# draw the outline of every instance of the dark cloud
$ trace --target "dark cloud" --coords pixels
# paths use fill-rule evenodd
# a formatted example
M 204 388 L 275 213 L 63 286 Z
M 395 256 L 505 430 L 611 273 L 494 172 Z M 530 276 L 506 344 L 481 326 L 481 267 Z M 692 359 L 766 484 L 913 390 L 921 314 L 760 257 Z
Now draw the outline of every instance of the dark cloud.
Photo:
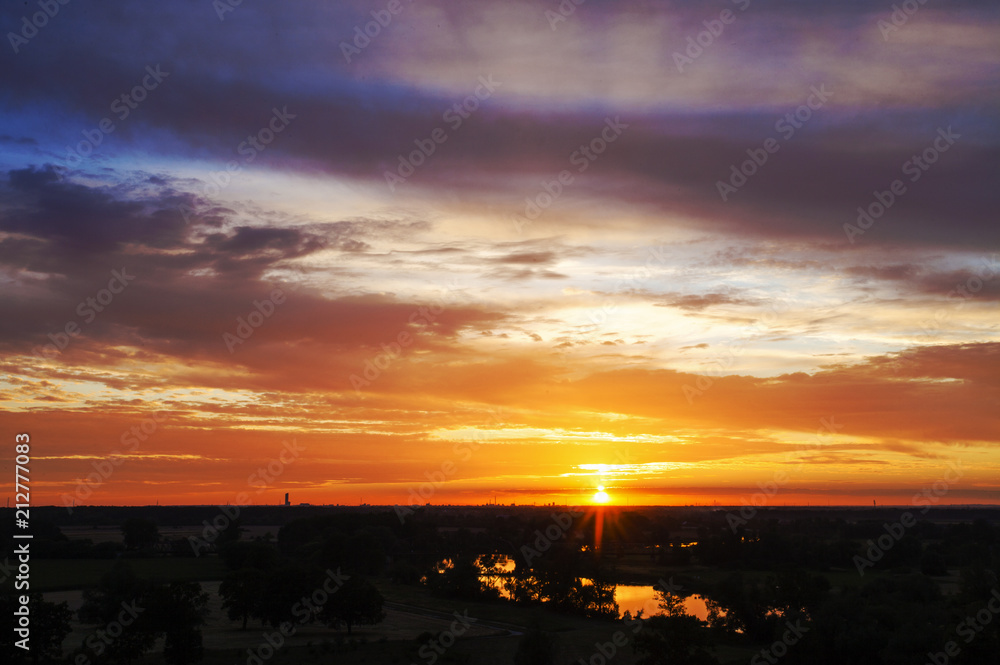
M 564 274 L 549 270 L 544 270 L 504 268 L 488 272 L 487 277 L 508 281 L 525 281 L 537 279 L 547 279 L 551 280 L 560 279 L 569 279 L 569 275 Z
M 118 197 L 111 187 L 100 188 L 78 184 L 66 178 L 63 171 L 48 165 L 42 168 L 12 169 L 8 174 L 8 187 L 16 193 L 12 206 L 0 213 L 0 229 L 46 239 L 68 252 L 94 253 L 112 250 L 124 244 L 134 242 L 157 247 L 175 247 L 182 241 L 186 226 L 178 206 L 182 199 L 171 194 L 159 199 L 125 199 Z
M 956 303 L 969 299 L 987 301 L 1000 301 L 1000 265 L 997 254 L 979 256 L 978 261 L 971 261 L 975 267 L 956 270 L 944 270 L 927 263 L 921 264 L 914 263 L 892 264 L 881 266 L 849 266 L 844 269 L 845 274 L 857 276 L 866 280 L 886 281 L 900 284 L 908 291 L 924 295 L 942 296 L 953 299 Z
M 1000 387 L 1000 343 L 983 343 L 939 345 L 920 347 L 870 359 L 862 366 L 849 371 L 869 372 L 884 375 L 891 372 L 892 377 L 922 379 L 951 379 L 984 386 Z
M 29 137 L 16 137 L 6 134 L 0 135 L 0 143 L 3 143 L 19 145 L 30 145 L 34 146 L 39 144 L 36 139 Z
M 533 252 L 523 252 L 506 255 L 492 259 L 492 262 L 498 263 L 511 264 L 545 265 L 553 263 L 557 258 L 555 253 L 550 251 L 537 251 Z
M 918 276 L 924 272 L 924 267 L 916 264 L 892 264 L 894 265 L 876 266 L 849 266 L 844 269 L 845 273 L 851 275 L 878 280 L 884 280 L 901 281 L 910 280 Z
M 758 301 L 738 296 L 732 293 L 716 293 L 702 294 L 681 294 L 673 293 L 665 295 L 654 305 L 664 307 L 673 307 L 690 311 L 701 311 L 711 307 L 722 305 L 743 305 L 754 304 Z
M 255 162 L 312 172 L 318 170 L 383 186 L 385 173 L 437 127 L 448 128 L 441 113 L 455 103 L 455 92 L 402 86 L 383 76 L 367 80 L 331 52 L 331 35 L 347 36 L 366 13 L 350 2 L 342 7 L 240 8 L 222 23 L 202 5 L 148 9 L 148 20 L 136 24 L 130 11 L 104 8 L 81 24 L 56 19 L 13 67 L 0 68 L 1 88 L 18 91 L 16 99 L 0 97 L 8 109 L 56 106 L 79 118 L 81 132 L 111 113 L 109 103 L 141 81 L 146 66 L 159 63 L 171 75 L 106 139 L 193 157 L 218 159 L 219 169 L 240 156 L 239 145 L 268 123 L 275 107 L 296 116 Z M 630 126 L 595 162 L 603 182 L 579 174 L 586 196 L 651 208 L 714 230 L 767 238 L 823 239 L 850 244 L 843 228 L 897 177 L 905 180 L 907 191 L 858 241 L 873 245 L 893 244 L 972 248 L 999 244 L 1000 230 L 993 218 L 1000 194 L 989 178 L 1000 158 L 991 116 L 996 97 L 968 88 L 978 101 L 932 106 L 922 113 L 910 108 L 867 108 L 856 102 L 824 108 L 723 203 L 716 187 L 774 132 L 775 121 L 794 107 L 762 111 L 756 99 L 724 112 L 696 113 L 687 109 L 637 110 L 621 117 Z M 598 136 L 609 113 L 583 104 L 536 113 L 503 102 L 497 94 L 467 119 L 401 187 L 500 198 L 515 208 L 527 193 L 513 183 L 524 177 L 536 182 L 571 167 L 569 155 Z M 871 28 L 870 9 L 853 3 L 835 8 L 783 3 L 763 9 L 774 22 L 823 11 Z M 913 183 L 901 167 L 932 144 L 939 129 L 951 126 L 963 137 Z M 631 11 L 656 12 L 667 5 L 591 6 L 591 20 L 607 20 Z M 57 200 L 50 191 L 51 211 L 72 207 L 81 193 L 64 184 Z M 270 25 L 311 26 L 292 44 Z M 475 6 L 454 13 L 455 26 L 482 19 Z M 989 3 L 968 2 L 980 20 L 997 21 Z M 386 59 L 402 47 L 394 30 L 382 38 Z M 699 25 L 703 12 L 671 4 L 668 8 Z M 108 215 L 125 219 L 135 214 L 134 203 L 123 203 Z M 542 20 L 542 6 L 529 4 L 534 20 Z M 15 24 L 22 10 L 13 6 L 5 11 Z M 91 235 L 76 242 L 111 242 Z M 363 54 L 374 63 L 380 57 L 374 49 Z M 190 19 L 204 13 L 203 25 Z
M 116 354 L 102 350 L 104 346 L 125 345 L 179 359 L 224 360 L 269 368 L 274 344 L 298 344 L 304 355 L 281 351 L 285 364 L 313 365 L 316 354 L 363 350 L 394 330 L 388 341 L 404 330 L 416 337 L 416 348 L 442 343 L 466 326 L 494 323 L 504 317 L 469 305 L 448 307 L 437 316 L 412 318 L 422 304 L 379 295 L 330 298 L 295 283 L 264 281 L 264 273 L 327 248 L 358 252 L 366 244 L 350 235 L 397 233 L 400 226 L 384 220 L 369 225 L 363 221 L 339 222 L 307 228 L 252 226 L 228 223 L 230 211 L 207 207 L 202 214 L 182 215 L 178 203 L 202 205 L 196 197 L 178 195 L 167 183 L 142 198 L 130 198 L 134 192 L 74 183 L 54 168 L 30 168 L 11 171 L 7 186 L 27 196 L 21 207 L 0 214 L 0 229 L 21 234 L 0 239 L 0 261 L 6 266 L 32 272 L 40 277 L 24 277 L 0 295 L 0 307 L 8 313 L 0 324 L 0 339 L 7 353 L 33 353 L 72 322 L 83 328 L 84 335 L 65 351 L 65 358 L 86 359 L 98 366 L 116 361 Z M 248 316 L 258 302 L 266 301 L 278 287 L 287 297 L 267 325 L 254 332 L 257 351 L 248 350 L 232 357 L 223 341 L 223 333 L 235 333 L 239 318 Z M 113 269 L 135 277 L 133 282 L 90 322 L 78 308 L 107 285 Z M 402 228 L 426 229 L 424 223 L 403 222 Z

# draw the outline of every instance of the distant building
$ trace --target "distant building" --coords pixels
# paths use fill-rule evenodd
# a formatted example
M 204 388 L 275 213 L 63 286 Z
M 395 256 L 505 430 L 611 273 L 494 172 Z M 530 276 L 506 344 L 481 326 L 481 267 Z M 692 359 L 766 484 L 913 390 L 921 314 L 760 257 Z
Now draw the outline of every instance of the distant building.
M 289 493 L 285 492 L 284 505 L 286 506 L 290 506 Z

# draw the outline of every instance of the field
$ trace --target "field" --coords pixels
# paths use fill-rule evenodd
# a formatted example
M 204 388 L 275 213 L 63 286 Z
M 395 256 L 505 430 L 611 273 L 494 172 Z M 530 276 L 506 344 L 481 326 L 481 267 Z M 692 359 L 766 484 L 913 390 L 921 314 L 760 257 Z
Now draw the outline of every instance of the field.
M 355 628 L 349 636 L 345 630 L 334 630 L 314 624 L 297 626 L 294 635 L 281 639 L 284 645 L 266 662 L 285 663 L 397 663 L 426 662 L 428 656 L 438 656 L 436 663 L 510 664 L 522 634 L 534 626 L 553 634 L 560 662 L 575 662 L 580 658 L 587 660 L 597 652 L 598 644 L 611 644 L 616 630 L 630 635 L 639 624 L 628 626 L 615 622 L 593 620 L 554 613 L 539 607 L 521 608 L 502 602 L 466 602 L 434 596 L 422 587 L 396 585 L 382 579 L 374 581 L 386 600 L 386 619 L 380 625 Z M 126 560 L 140 576 L 164 580 L 199 581 L 210 597 L 203 637 L 207 664 L 248 662 L 249 652 L 263 656 L 271 649 L 265 636 L 278 641 L 274 629 L 252 622 L 246 631 L 225 616 L 217 590 L 226 568 L 216 556 Z M 46 601 L 66 602 L 72 611 L 81 607 L 83 587 L 92 586 L 116 563 L 112 560 L 38 560 L 33 562 L 33 580 L 37 589 L 45 591 Z M 476 619 L 472 626 L 442 655 L 429 650 L 420 655 L 415 638 L 425 632 L 437 633 L 448 630 L 457 614 Z M 72 631 L 63 644 L 67 652 L 94 638 L 98 626 L 86 626 L 74 621 Z M 746 649 L 719 648 L 717 654 L 723 662 L 745 661 L 752 654 Z M 630 665 L 635 662 L 631 649 L 625 648 L 615 655 L 615 664 Z M 689 575 L 705 571 L 693 567 L 671 572 Z M 141 663 L 161 662 L 162 657 L 154 652 Z
M 66 602 L 72 610 L 81 607 L 84 588 L 93 588 L 118 561 L 126 561 L 139 577 L 157 581 L 198 581 L 210 597 L 202 632 L 206 663 L 358 663 L 443 664 L 456 663 L 509 664 L 526 634 L 541 629 L 551 638 L 558 663 L 601 663 L 632 665 L 637 659 L 630 646 L 612 647 L 630 641 L 645 623 L 594 619 L 551 611 L 541 606 L 516 606 L 503 600 L 470 602 L 452 588 L 450 596 L 432 592 L 427 586 L 394 584 L 387 576 L 370 579 L 385 599 L 385 619 L 375 626 L 355 627 L 351 634 L 315 624 L 296 625 L 287 637 L 254 621 L 244 630 L 223 611 L 217 589 L 228 571 L 219 556 L 207 553 L 199 557 L 160 555 L 142 557 L 118 547 L 67 548 L 50 552 L 116 553 L 118 558 L 31 559 L 32 589 L 44 592 L 48 601 Z M 681 594 L 723 599 L 734 581 L 728 578 L 738 571 L 745 589 L 770 589 L 770 579 L 781 570 L 823 575 L 829 583 L 829 603 L 835 607 L 837 595 L 856 597 L 861 589 L 877 579 L 876 591 L 898 583 L 911 588 L 923 560 L 914 556 L 899 564 L 871 567 L 860 576 L 848 554 L 839 558 L 810 555 L 816 564 L 805 567 L 789 561 L 812 540 L 818 553 L 838 540 L 813 526 L 815 511 L 802 515 L 808 536 L 784 540 L 779 548 L 772 533 L 768 553 L 777 565 L 749 550 L 745 560 L 718 562 L 718 525 L 711 526 L 714 512 L 684 517 L 709 521 L 696 544 L 689 529 L 683 542 L 700 547 L 693 557 L 661 556 L 655 549 L 665 546 L 623 519 L 618 526 L 632 528 L 632 538 L 604 551 L 600 561 L 607 579 L 633 588 L 618 588 L 622 610 L 649 606 L 653 586 L 663 579 L 681 587 Z M 961 601 L 961 543 L 988 535 L 984 521 L 974 529 L 954 529 L 948 524 L 927 526 L 931 536 L 924 536 L 927 548 L 950 548 L 947 565 L 922 575 L 922 584 L 937 585 L 945 596 L 941 606 Z M 749 662 L 767 642 L 766 636 L 751 640 L 718 624 L 712 630 L 713 655 L 724 665 Z M 169 541 L 200 534 L 199 520 L 214 515 L 213 507 L 179 508 L 143 509 L 161 519 L 160 536 Z M 307 507 L 286 515 L 289 520 L 322 516 L 346 531 L 361 529 L 366 523 L 391 530 L 399 529 L 395 520 L 362 510 L 324 511 Z M 62 532 L 74 541 L 119 542 L 123 531 L 110 520 L 128 515 L 75 516 L 75 524 L 62 526 Z M 446 542 L 485 537 L 475 531 L 459 536 L 453 527 L 439 528 L 433 522 L 422 525 L 419 537 L 441 541 L 433 556 L 449 556 Z M 256 523 L 243 529 L 245 537 L 269 541 L 282 528 L 264 508 L 246 515 Z M 857 527 L 830 517 L 831 534 L 860 541 L 875 532 L 876 521 Z M 74 624 L 63 646 L 66 653 L 97 638 L 98 626 Z M 450 634 L 458 616 L 468 617 L 471 625 L 440 651 L 431 650 L 426 640 Z M 393 559 L 406 561 L 405 543 L 419 543 L 418 535 L 398 531 Z M 506 517 L 529 534 L 535 509 L 524 508 L 521 514 Z M 708 611 L 702 598 L 687 598 L 685 611 L 704 620 Z M 283 538 L 306 544 L 313 535 L 311 530 L 286 531 Z M 461 516 L 471 525 L 490 515 L 489 508 L 470 508 L 471 514 Z M 882 597 L 885 612 L 909 611 L 906 603 Z M 163 663 L 161 646 L 138 664 Z M 676 528 L 660 532 L 662 542 L 677 542 Z M 446 511 L 439 519 L 448 522 L 458 519 Z M 950 529 L 956 537 L 946 538 L 943 529 Z M 657 561 L 679 561 L 678 565 L 665 565 Z M 368 547 L 361 538 L 356 547 Z
M 32 589 L 45 592 L 78 589 L 96 586 L 102 576 L 113 568 L 118 559 L 48 560 L 40 559 L 32 561 Z M 124 559 L 140 577 L 165 581 L 198 581 L 219 580 L 226 572 L 223 562 L 216 557 L 203 557 L 199 558 L 182 558 Z

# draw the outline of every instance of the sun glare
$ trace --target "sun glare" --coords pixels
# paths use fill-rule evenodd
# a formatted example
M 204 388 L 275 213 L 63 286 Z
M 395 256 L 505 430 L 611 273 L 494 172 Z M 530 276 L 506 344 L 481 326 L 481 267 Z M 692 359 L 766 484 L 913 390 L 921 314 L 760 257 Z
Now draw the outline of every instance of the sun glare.
M 592 500 L 595 503 L 602 504 L 607 503 L 611 500 L 609 496 L 604 490 L 604 486 L 598 486 L 598 491 L 593 495 Z

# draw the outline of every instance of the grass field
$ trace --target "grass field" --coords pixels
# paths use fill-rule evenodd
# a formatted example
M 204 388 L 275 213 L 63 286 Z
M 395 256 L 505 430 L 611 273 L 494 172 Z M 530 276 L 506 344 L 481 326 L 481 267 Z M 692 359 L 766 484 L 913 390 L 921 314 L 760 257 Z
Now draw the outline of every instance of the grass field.
M 553 635 L 559 662 L 576 663 L 581 658 L 586 662 L 620 630 L 631 638 L 634 626 L 555 613 L 540 607 L 518 607 L 505 602 L 469 602 L 435 596 L 423 587 L 392 584 L 386 579 L 375 579 L 376 584 L 390 606 L 385 621 L 376 626 L 356 628 L 353 635 L 317 625 L 304 625 L 266 662 L 281 663 L 397 663 L 404 665 L 427 660 L 417 654 L 416 636 L 426 631 L 436 633 L 449 629 L 449 616 L 456 612 L 477 618 L 479 623 L 436 660 L 442 664 L 474 663 L 488 665 L 513 662 L 513 656 L 522 634 L 535 626 Z M 269 650 L 263 634 L 274 634 L 272 629 L 252 624 L 246 632 L 226 617 L 217 594 L 218 582 L 227 572 L 218 556 L 195 558 L 124 559 L 139 576 L 163 580 L 199 581 L 210 595 L 209 615 L 203 631 L 207 665 L 249 662 L 247 648 L 265 655 Z M 32 565 L 32 589 L 46 591 L 47 599 L 68 602 L 72 610 L 78 608 L 82 599 L 81 588 L 92 586 L 115 565 L 115 560 L 33 560 Z M 732 572 L 699 566 L 663 567 L 639 558 L 626 557 L 616 566 L 627 580 L 652 583 L 662 578 L 680 582 L 690 592 L 709 588 Z M 854 569 L 824 572 L 834 588 L 857 586 L 885 573 L 870 569 L 862 579 Z M 723 664 L 748 662 L 756 651 L 750 647 L 721 646 L 713 652 Z M 73 631 L 64 644 L 66 651 L 82 644 L 95 628 L 74 623 Z M 632 665 L 636 658 L 629 646 L 615 654 L 614 665 Z M 767 578 L 768 572 L 748 571 L 743 574 L 751 578 Z M 163 656 L 154 654 L 140 663 L 161 662 Z
M 600 644 L 611 644 L 617 630 L 631 636 L 632 629 L 618 622 L 593 620 L 557 614 L 540 607 L 519 608 L 504 602 L 466 602 L 434 596 L 424 588 L 391 584 L 384 579 L 375 582 L 392 608 L 387 610 L 387 619 L 378 625 L 355 628 L 354 635 L 313 624 L 300 627 L 271 658 L 261 658 L 269 663 L 397 663 L 401 665 L 427 661 L 417 653 L 416 636 L 426 631 L 437 633 L 449 629 L 448 616 L 456 612 L 477 618 L 479 623 L 436 659 L 442 665 L 466 663 L 505 665 L 511 663 L 522 633 L 535 626 L 552 633 L 559 662 L 576 662 L 580 657 L 588 661 Z M 170 580 L 198 580 L 210 595 L 209 612 L 203 631 L 206 654 L 204 664 L 248 663 L 248 649 L 262 656 L 270 653 L 264 636 L 275 631 L 252 623 L 246 632 L 226 617 L 217 594 L 218 582 L 226 571 L 216 556 L 194 559 L 127 559 L 138 575 Z M 83 600 L 79 589 L 96 583 L 115 563 L 109 560 L 33 561 L 33 586 L 45 587 L 49 601 L 65 601 L 75 610 Z M 68 651 L 80 645 L 98 628 L 75 623 L 63 646 Z M 721 648 L 717 655 L 726 663 L 748 659 L 750 651 Z M 615 665 L 633 665 L 635 656 L 627 646 L 614 657 Z M 139 663 L 160 663 L 163 656 L 153 653 Z

